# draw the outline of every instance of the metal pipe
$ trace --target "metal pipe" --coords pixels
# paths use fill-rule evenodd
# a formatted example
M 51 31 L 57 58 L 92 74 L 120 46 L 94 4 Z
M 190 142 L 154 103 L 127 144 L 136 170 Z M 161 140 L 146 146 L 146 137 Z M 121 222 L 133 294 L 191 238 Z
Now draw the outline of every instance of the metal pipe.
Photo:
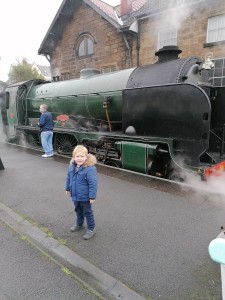
M 131 51 L 131 48 L 123 32 L 122 31 L 122 36 L 124 40 L 126 46 L 129 52 Z
M 222 131 L 221 147 L 220 153 L 220 157 L 222 157 L 224 153 L 224 147 L 225 133 L 225 124 L 223 124 Z
M 137 67 L 139 67 L 140 62 L 139 57 L 140 43 L 140 21 L 138 18 L 137 22 L 138 26 L 138 29 L 136 41 L 137 58 Z
M 130 59 L 131 59 L 131 68 L 133 66 L 132 59 L 132 54 L 131 56 L 132 50 L 132 49 L 129 44 L 123 32 L 122 31 L 122 36 L 124 40 L 126 46 L 128 50 Z

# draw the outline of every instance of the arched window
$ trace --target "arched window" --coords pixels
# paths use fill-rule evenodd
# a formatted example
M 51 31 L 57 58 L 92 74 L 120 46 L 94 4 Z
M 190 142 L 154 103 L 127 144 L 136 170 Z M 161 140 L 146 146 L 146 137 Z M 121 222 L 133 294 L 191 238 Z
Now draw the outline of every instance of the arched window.
M 88 34 L 82 34 L 78 39 L 76 43 L 75 52 L 76 50 L 76 57 L 79 58 L 89 57 L 93 55 L 94 53 L 94 40 L 92 36 Z

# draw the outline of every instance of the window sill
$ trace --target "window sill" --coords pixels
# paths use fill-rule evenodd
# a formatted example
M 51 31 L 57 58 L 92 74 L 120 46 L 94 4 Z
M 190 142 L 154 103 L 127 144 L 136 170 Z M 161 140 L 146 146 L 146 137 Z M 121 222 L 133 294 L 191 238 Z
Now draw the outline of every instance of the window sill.
M 204 48 L 218 45 L 223 44 L 225 44 L 225 40 L 220 41 L 216 42 L 204 43 Z

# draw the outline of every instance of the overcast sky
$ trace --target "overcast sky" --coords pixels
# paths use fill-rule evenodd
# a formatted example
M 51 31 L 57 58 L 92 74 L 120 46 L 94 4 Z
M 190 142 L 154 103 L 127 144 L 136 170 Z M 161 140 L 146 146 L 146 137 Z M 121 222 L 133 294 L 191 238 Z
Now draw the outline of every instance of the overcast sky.
M 63 0 L 40 0 L 36 1 L 32 0 L 1 0 L 0 34 L 0 80 L 5 81 L 8 79 L 8 75 L 11 64 L 16 64 L 18 59 L 26 58 L 30 64 L 36 61 L 37 64 L 47 66 L 48 62 L 44 56 L 37 55 L 38 50 Z M 103 0 L 113 6 L 118 4 L 121 0 Z

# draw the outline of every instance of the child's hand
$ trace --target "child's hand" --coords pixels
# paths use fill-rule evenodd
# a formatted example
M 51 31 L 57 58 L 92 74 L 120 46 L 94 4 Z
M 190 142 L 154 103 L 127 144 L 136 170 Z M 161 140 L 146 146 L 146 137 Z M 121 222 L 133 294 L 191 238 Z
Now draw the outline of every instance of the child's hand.
M 90 199 L 90 204 L 91 204 L 95 203 L 95 199 Z
M 70 195 L 70 191 L 66 191 L 66 195 Z

